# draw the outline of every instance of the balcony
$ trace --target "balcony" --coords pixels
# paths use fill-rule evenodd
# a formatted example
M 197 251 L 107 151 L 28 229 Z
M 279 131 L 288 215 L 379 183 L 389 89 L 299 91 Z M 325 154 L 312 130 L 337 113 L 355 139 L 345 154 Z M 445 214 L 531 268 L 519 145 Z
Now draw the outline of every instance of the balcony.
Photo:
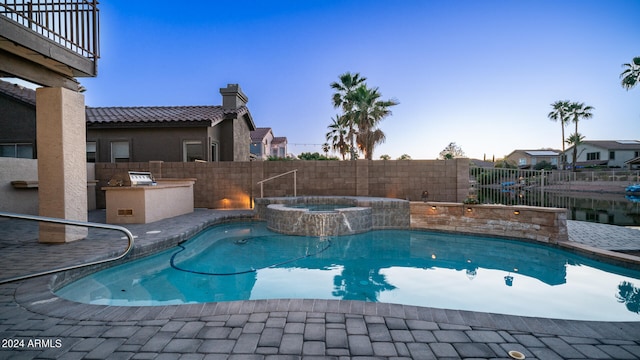
M 16 76 L 46 86 L 60 86 L 77 89 L 78 85 L 74 78 L 79 77 L 93 77 L 97 75 L 97 60 L 99 56 L 99 13 L 96 0 L 5 0 L 0 5 L 0 76 Z

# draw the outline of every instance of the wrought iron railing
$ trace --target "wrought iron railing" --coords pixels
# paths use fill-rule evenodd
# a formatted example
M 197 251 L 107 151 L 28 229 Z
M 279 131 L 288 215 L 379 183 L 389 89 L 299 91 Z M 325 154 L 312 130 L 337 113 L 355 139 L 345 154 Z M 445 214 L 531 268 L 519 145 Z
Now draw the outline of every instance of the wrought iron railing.
M 585 171 L 581 172 L 515 169 L 471 167 L 470 172 L 470 179 L 472 187 L 470 192 L 480 203 L 489 204 L 524 205 L 550 207 L 571 207 L 567 202 L 571 199 L 558 195 L 569 193 L 586 193 L 593 192 L 597 193 L 608 192 L 624 194 L 625 186 L 640 182 L 640 170 L 631 170 L 615 169 L 603 171 Z
M 97 0 L 3 0 L 0 4 L 0 16 L 4 16 L 58 44 L 84 57 L 95 60 L 99 58 L 99 17 Z

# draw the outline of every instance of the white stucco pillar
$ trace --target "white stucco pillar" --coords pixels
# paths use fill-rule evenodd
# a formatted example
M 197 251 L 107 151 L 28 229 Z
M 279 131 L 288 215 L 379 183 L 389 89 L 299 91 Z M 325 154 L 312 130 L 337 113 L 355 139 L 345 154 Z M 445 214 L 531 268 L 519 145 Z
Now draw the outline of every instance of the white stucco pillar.
M 37 88 L 36 93 L 36 117 L 37 139 L 39 215 L 43 216 L 82 221 L 87 221 L 87 183 L 86 160 L 86 128 L 84 95 L 64 88 Z M 57 243 L 73 241 L 86 237 L 87 228 L 41 223 L 39 241 L 49 243 Z

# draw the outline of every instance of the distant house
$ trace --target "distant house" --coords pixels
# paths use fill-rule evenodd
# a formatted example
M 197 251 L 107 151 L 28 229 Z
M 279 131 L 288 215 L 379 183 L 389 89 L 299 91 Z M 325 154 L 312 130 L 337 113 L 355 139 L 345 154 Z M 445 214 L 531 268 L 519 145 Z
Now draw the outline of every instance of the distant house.
M 640 141 L 636 140 L 590 140 L 588 141 L 582 141 L 577 147 L 577 151 L 576 168 L 595 166 L 614 167 L 612 168 L 634 166 L 633 159 L 640 157 Z M 573 151 L 574 145 L 565 150 L 564 155 L 568 164 L 572 163 Z
M 520 168 L 525 169 L 534 168 L 535 166 L 543 161 L 557 167 L 560 159 L 561 151 L 555 150 L 542 149 L 540 150 L 515 150 L 505 157 L 507 161 L 518 166 Z
M 250 132 L 255 130 L 255 125 L 246 104 L 248 99 L 237 84 L 230 84 L 225 88 L 221 88 L 222 106 L 131 107 L 87 108 L 87 154 L 89 162 L 93 159 L 98 162 L 143 162 L 157 160 L 170 162 L 213 161 L 249 161 Z
M 24 87 L 0 80 L 0 157 L 28 158 L 32 159 L 36 158 L 36 100 L 35 91 Z
M 251 132 L 251 147 L 250 152 L 255 159 L 264 160 L 270 157 L 277 157 L 282 158 L 286 157 L 287 151 L 287 137 L 275 137 L 271 128 L 266 127 L 264 128 L 257 128 Z
M 255 125 L 246 104 L 248 99 L 237 84 L 230 84 L 225 88 L 219 89 L 222 96 L 222 105 L 214 106 L 114 107 L 86 107 L 87 136 L 87 162 L 143 162 L 157 160 L 169 162 L 212 161 L 249 161 L 250 132 L 255 130 Z M 36 135 L 35 91 L 0 80 L 0 156 L 9 157 L 37 158 Z
M 271 151 L 272 155 L 280 158 L 284 158 L 287 157 L 288 151 L 287 153 L 287 148 L 288 142 L 286 137 L 275 137 L 272 141 Z

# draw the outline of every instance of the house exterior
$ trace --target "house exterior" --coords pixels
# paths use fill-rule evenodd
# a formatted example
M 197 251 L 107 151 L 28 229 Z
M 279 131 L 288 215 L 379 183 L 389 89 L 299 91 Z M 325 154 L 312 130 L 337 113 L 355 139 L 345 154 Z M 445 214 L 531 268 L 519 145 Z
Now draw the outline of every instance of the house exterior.
M 251 147 L 250 151 L 253 157 L 259 160 L 265 160 L 270 157 L 277 157 L 282 158 L 286 157 L 287 151 L 287 137 L 275 137 L 271 128 L 265 127 L 263 128 L 257 128 L 251 132 Z
M 88 162 L 135 162 L 158 161 L 174 162 L 191 161 L 249 161 L 250 133 L 256 128 L 246 104 L 249 100 L 237 84 L 230 84 L 225 88 L 220 89 L 222 100 L 222 106 L 119 107 L 86 107 L 86 149 Z M 36 158 L 36 118 L 35 91 L 0 80 L 0 152 L 0 156 Z
M 0 157 L 26 158 L 33 159 L 37 158 L 36 135 L 36 100 L 35 91 L 21 86 L 0 80 Z
M 544 161 L 552 165 L 557 167 L 560 159 L 561 151 L 545 149 L 538 150 L 515 150 L 505 157 L 508 162 L 515 164 L 520 168 L 525 169 L 534 168 L 538 164 Z
M 288 142 L 286 137 L 275 137 L 272 141 L 271 151 L 272 155 L 277 157 L 279 158 L 283 158 L 287 157 L 288 152 L 287 148 Z
M 271 154 L 271 143 L 274 138 L 274 136 L 271 128 L 266 128 L 257 128 L 251 132 L 251 141 L 250 152 L 254 157 L 256 159 L 262 160 L 266 160 Z
M 588 141 L 582 141 L 577 147 L 577 151 L 576 168 L 580 168 L 592 166 L 600 166 L 616 168 L 620 168 L 634 166 L 631 160 L 640 156 L 640 141 L 636 140 L 590 140 Z M 564 154 L 568 165 L 572 162 L 574 145 L 565 150 Z

